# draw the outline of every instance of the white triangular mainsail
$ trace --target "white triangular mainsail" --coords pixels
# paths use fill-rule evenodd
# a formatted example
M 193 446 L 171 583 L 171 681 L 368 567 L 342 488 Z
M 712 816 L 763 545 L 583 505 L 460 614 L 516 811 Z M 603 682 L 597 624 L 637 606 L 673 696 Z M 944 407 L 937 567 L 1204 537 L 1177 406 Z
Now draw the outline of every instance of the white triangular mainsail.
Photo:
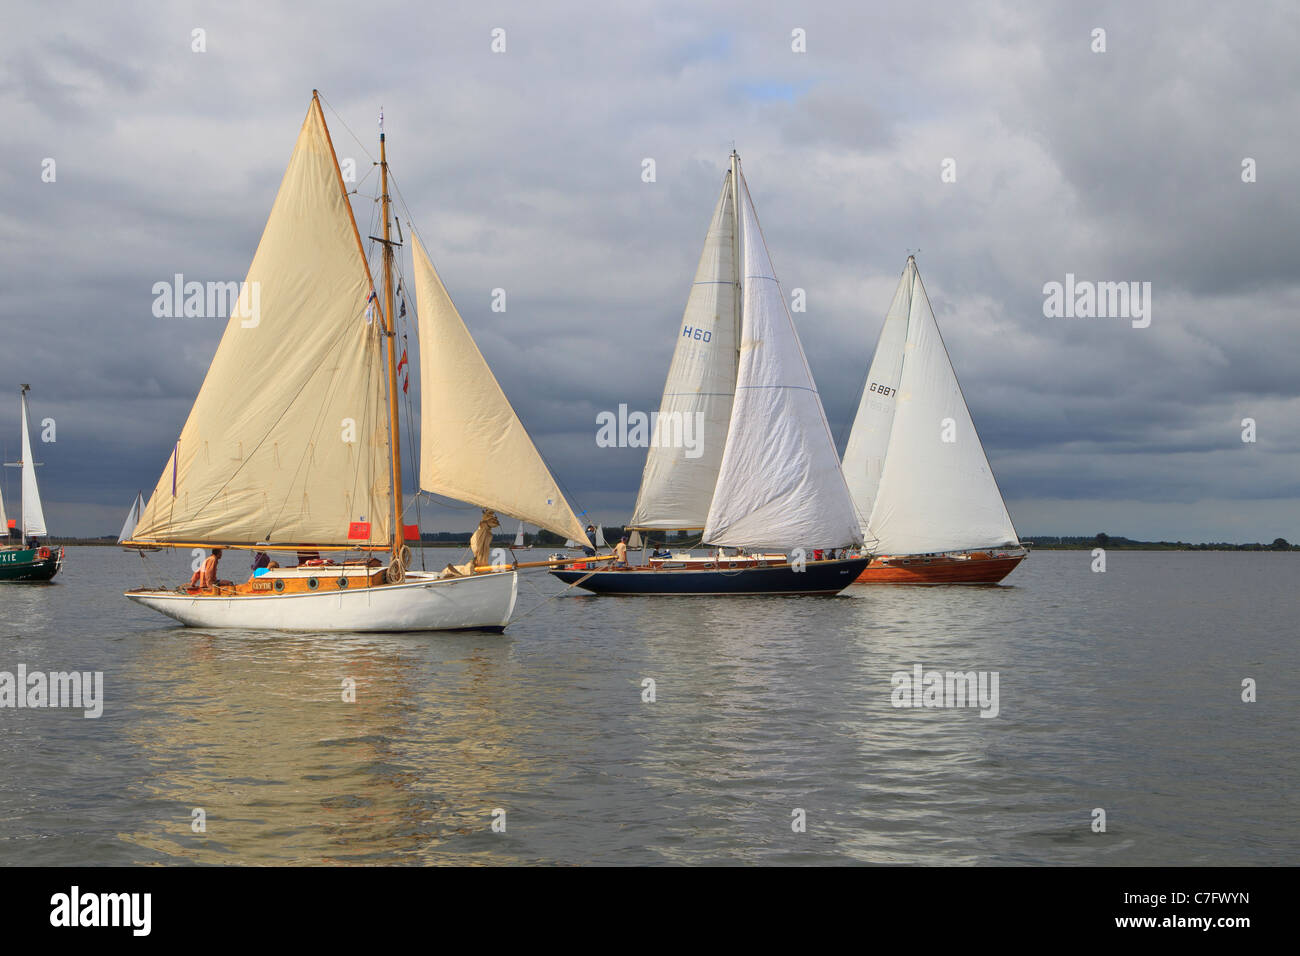
M 902 371 L 915 273 L 915 262 L 909 257 L 879 338 L 843 458 L 843 472 L 855 504 L 864 536 L 869 542 L 873 537 L 869 529 L 869 521 L 875 501 L 893 425 L 899 385 Z
M 318 100 L 313 99 L 249 271 L 241 301 L 236 304 L 196 401 L 133 536 L 135 541 L 167 543 L 387 545 L 392 515 L 385 378 L 381 370 L 380 324 L 366 309 L 373 288 Z M 369 538 L 349 538 L 352 522 L 369 523 Z
M 737 180 L 741 210 L 742 322 L 739 369 L 729 431 L 718 478 L 703 537 L 705 544 L 749 548 L 843 547 L 862 543 L 861 530 L 814 382 L 771 262 L 743 176 Z
M 37 484 L 35 462 L 30 441 L 28 419 L 28 405 L 25 392 L 21 395 L 21 419 L 22 459 L 21 476 L 22 498 L 21 505 L 24 541 L 28 536 L 44 536 L 47 531 Z
M 731 174 L 729 170 L 715 208 L 681 324 L 631 522 L 634 527 L 677 530 L 703 528 L 713 497 L 731 415 L 738 364 L 737 297 L 735 261 L 735 217 Z
M 876 550 L 883 554 L 916 554 L 1015 545 L 1019 541 L 971 418 L 915 264 L 909 261 L 911 292 L 906 341 L 896 405 L 884 465 L 869 518 L 869 530 L 878 540 Z
M 130 540 L 144 510 L 144 502 L 142 494 L 138 494 L 129 511 L 117 540 L 119 543 Z
M 9 532 L 8 518 L 5 510 L 2 490 L 0 490 L 0 542 L 7 540 Z
M 584 531 L 477 347 L 417 237 L 411 237 L 420 341 L 421 391 L 421 456 L 420 485 L 423 490 L 501 512 L 569 537 L 585 540 Z

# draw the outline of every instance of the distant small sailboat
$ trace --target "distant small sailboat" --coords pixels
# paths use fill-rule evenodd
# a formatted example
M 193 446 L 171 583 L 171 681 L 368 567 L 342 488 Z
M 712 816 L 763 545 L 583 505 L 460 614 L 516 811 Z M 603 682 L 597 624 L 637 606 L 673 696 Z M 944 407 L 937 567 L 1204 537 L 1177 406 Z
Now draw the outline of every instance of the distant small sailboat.
M 10 522 L 0 498 L 0 518 L 6 543 L 0 549 L 0 582 L 46 582 L 52 579 L 62 567 L 65 549 L 40 545 L 37 539 L 48 535 L 36 477 L 36 467 L 29 434 L 29 410 L 27 396 L 30 386 L 23 383 L 20 394 L 21 440 L 22 456 L 20 462 L 6 462 L 7 467 L 21 467 L 21 529 L 17 528 L 17 521 Z M 20 530 L 20 536 L 16 545 L 7 543 L 13 530 Z
M 629 531 L 702 530 L 702 542 L 716 549 L 712 556 L 672 555 L 639 567 L 594 570 L 580 560 L 573 568 L 551 572 L 560 579 L 601 594 L 836 594 L 853 581 L 870 557 L 824 558 L 821 552 L 862 545 L 862 536 L 818 393 L 773 268 L 737 154 L 733 151 L 684 312 Z M 695 441 L 683 441 L 688 427 Z
M 119 544 L 129 541 L 133 531 L 139 522 L 144 510 L 145 502 L 142 492 L 139 491 L 128 512 L 126 519 L 117 539 Z M 132 551 L 153 550 L 161 550 L 157 548 L 143 548 L 138 547 L 127 549 Z
M 497 510 L 561 534 L 582 534 L 579 523 L 483 358 L 417 236 L 412 236 L 420 353 L 421 410 L 420 489 L 484 508 L 469 564 L 436 573 L 412 570 L 408 540 L 419 533 L 405 522 L 400 445 L 399 344 L 395 329 L 391 198 L 381 115 L 380 175 L 383 281 L 376 289 L 317 93 L 313 97 L 244 286 L 261 289 L 257 316 L 249 316 L 242 300 L 233 312 L 193 407 L 155 489 L 125 544 L 132 547 L 235 548 L 298 555 L 297 567 L 260 567 L 246 583 L 197 581 L 187 588 L 134 588 L 126 597 L 190 626 L 325 631 L 503 630 L 518 596 L 515 568 L 487 565 Z M 320 554 L 361 554 L 338 564 Z
M 877 554 L 858 578 L 859 583 L 996 583 L 1008 575 L 1028 554 L 1018 538 L 967 407 L 913 257 L 909 256 L 879 337 L 845 453 L 843 467 L 865 536 Z
M 518 529 L 512 547 L 520 549 L 525 547 L 525 529 L 524 522 L 520 521 Z

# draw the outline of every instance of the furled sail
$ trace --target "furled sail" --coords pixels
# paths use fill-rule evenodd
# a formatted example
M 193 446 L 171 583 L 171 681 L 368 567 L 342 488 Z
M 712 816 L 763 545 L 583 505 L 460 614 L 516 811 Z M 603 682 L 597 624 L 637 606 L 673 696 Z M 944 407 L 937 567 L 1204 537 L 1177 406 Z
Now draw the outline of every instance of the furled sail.
M 421 486 L 423 490 L 505 513 L 576 540 L 586 541 L 583 529 L 482 356 L 417 237 L 412 238 L 420 342 L 421 388 Z
M 743 176 L 737 183 L 741 208 L 742 290 L 742 325 L 739 369 L 729 431 L 703 539 L 707 544 L 748 548 L 842 547 L 862 544 L 862 535 L 822 405 L 768 253 Z
M 876 550 L 883 554 L 918 554 L 1017 544 L 1018 538 L 979 439 L 914 262 L 908 262 L 912 284 L 906 343 L 896 407 L 884 465 L 869 524 L 877 541 Z
M 144 510 L 144 502 L 142 494 L 137 494 L 125 520 L 124 524 L 117 539 L 118 543 L 130 540 Z
M 132 538 L 136 542 L 376 546 L 388 544 L 392 511 L 384 377 L 381 371 L 380 320 L 368 304 L 373 288 L 319 102 L 313 98 L 246 280 L 196 401 Z
M 36 479 L 36 466 L 30 440 L 28 418 L 28 404 L 25 393 L 21 396 L 22 456 L 21 476 L 23 532 L 24 536 L 45 536 L 47 531 Z
M 723 454 L 735 390 L 738 360 L 737 293 L 734 246 L 736 222 L 730 171 L 715 208 L 686 307 L 646 461 L 631 526 L 664 530 L 702 528 L 710 507 Z
M 915 261 L 909 257 L 881 331 L 843 458 L 843 470 L 866 540 L 872 540 L 869 523 L 881 477 L 894 420 L 899 386 L 903 365 L 915 271 Z

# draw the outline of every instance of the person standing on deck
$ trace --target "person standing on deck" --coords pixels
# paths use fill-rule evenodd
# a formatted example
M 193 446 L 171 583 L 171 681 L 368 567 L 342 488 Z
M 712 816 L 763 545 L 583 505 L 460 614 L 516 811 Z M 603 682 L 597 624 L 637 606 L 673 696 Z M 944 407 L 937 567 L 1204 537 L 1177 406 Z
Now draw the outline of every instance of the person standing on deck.
M 613 547 L 614 559 L 612 563 L 612 567 L 628 567 L 627 556 L 627 537 L 622 537 L 618 543 Z

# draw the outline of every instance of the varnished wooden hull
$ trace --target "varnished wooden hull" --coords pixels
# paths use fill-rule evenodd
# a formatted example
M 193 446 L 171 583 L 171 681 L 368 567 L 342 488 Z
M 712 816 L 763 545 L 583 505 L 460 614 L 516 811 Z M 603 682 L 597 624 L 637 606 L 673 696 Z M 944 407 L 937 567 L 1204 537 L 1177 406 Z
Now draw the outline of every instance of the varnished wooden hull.
M 979 556 L 963 557 L 941 556 L 891 556 L 885 559 L 874 558 L 855 580 L 857 584 L 887 583 L 894 584 L 996 584 L 1005 579 L 1028 554 L 1018 554 L 1006 556 Z

